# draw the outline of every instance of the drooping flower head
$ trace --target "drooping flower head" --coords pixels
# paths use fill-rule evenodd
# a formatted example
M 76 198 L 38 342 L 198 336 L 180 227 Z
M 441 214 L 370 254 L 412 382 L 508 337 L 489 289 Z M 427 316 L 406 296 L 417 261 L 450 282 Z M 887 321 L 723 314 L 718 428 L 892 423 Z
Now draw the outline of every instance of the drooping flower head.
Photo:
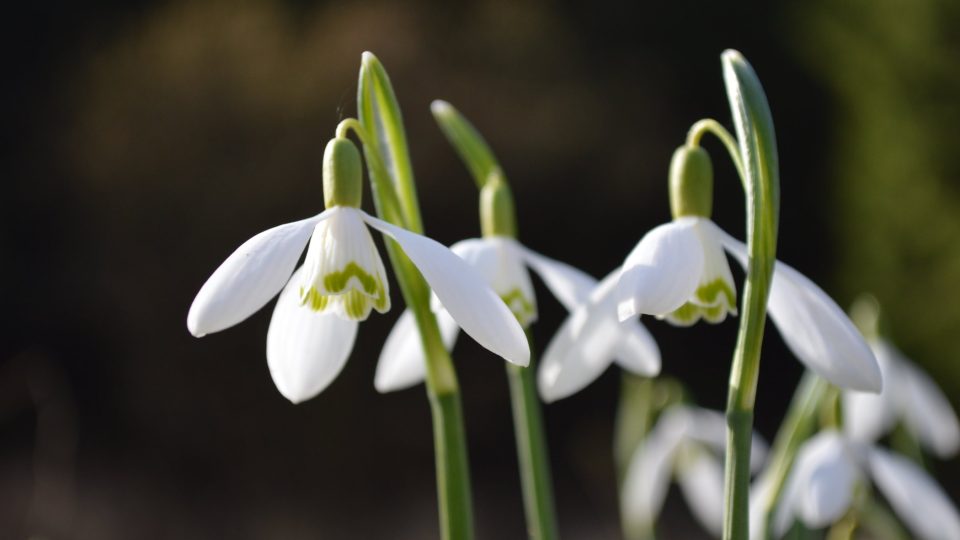
M 522 327 L 527 328 L 538 318 L 537 303 L 529 270 L 536 273 L 561 304 L 571 312 L 587 304 L 598 282 L 587 274 L 571 266 L 536 253 L 516 240 L 512 198 L 506 184 L 494 178 L 482 188 L 480 205 L 484 237 L 457 242 L 449 248 L 480 274 L 510 310 Z M 381 354 L 375 381 L 376 388 L 382 392 L 400 390 L 421 382 L 424 377 L 424 354 L 412 313 L 405 312 L 394 327 Z M 638 358 L 634 370 L 649 376 L 659 372 L 660 362 L 659 352 L 653 340 L 637 321 L 639 336 L 621 346 L 627 360 Z M 457 336 L 457 324 L 437 305 L 439 327 L 446 346 L 452 349 Z M 549 372 L 557 361 L 549 346 L 542 364 Z M 595 347 L 591 353 L 610 354 Z M 619 326 L 612 320 L 613 327 Z
M 723 503 L 723 466 L 721 457 L 726 445 L 726 421 L 722 413 L 687 405 L 673 405 L 662 413 L 651 431 L 636 449 L 631 459 L 623 482 L 621 499 L 622 511 L 629 527 L 648 531 L 654 524 L 666 497 L 671 478 L 675 477 L 694 515 L 706 530 L 719 537 L 722 529 Z M 750 469 L 755 472 L 763 465 L 767 450 L 766 443 L 755 434 L 751 444 Z
M 720 322 L 728 313 L 735 314 L 735 288 L 723 250 L 727 250 L 746 270 L 749 262 L 746 246 L 723 231 L 710 220 L 712 192 L 712 172 L 706 152 L 699 148 L 684 147 L 678 150 L 671 165 L 671 204 L 674 220 L 651 230 L 640 241 L 625 261 L 617 289 L 619 317 L 621 321 L 643 314 L 650 314 L 680 325 L 689 325 L 702 318 L 710 322 Z M 881 373 L 873 354 L 860 333 L 842 310 L 817 286 L 794 269 L 776 261 L 768 301 L 768 312 L 791 351 L 811 369 L 838 386 L 869 392 L 879 392 L 882 387 Z
M 855 503 L 858 491 L 867 488 L 870 480 L 886 498 L 897 515 L 916 537 L 926 540 L 942 540 L 960 538 L 960 514 L 940 487 L 923 469 L 907 458 L 875 446 L 850 440 L 838 431 L 826 430 L 813 437 L 802 445 L 786 482 L 774 522 L 774 532 L 778 537 L 783 535 L 794 520 L 799 520 L 812 529 L 823 528 L 839 520 Z M 752 536 L 759 537 L 759 531 L 754 530 Z
M 337 137 L 326 146 L 323 168 L 325 211 L 313 217 L 272 228 L 246 241 L 217 269 L 200 290 L 188 314 L 187 327 L 197 337 L 216 332 L 243 321 L 280 293 L 267 336 L 267 358 L 273 380 L 282 394 L 295 403 L 309 399 L 324 389 L 340 372 L 352 348 L 359 320 L 365 320 L 373 309 L 383 314 L 390 308 L 389 289 L 385 268 L 367 227 L 375 228 L 396 242 L 415 265 L 452 319 L 479 343 L 509 361 L 525 366 L 529 361 L 529 349 L 523 331 L 509 310 L 473 269 L 439 243 L 371 216 L 359 208 L 362 197 L 362 167 L 358 150 L 348 139 Z M 308 241 L 309 246 L 303 266 L 293 271 Z

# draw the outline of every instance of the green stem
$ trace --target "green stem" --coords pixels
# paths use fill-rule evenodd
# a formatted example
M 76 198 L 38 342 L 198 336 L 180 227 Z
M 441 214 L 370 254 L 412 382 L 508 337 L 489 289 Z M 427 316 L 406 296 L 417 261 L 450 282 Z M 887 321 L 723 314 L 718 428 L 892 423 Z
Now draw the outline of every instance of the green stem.
M 747 203 L 747 231 L 749 262 L 744 290 L 737 343 L 732 363 L 726 412 L 728 428 L 725 473 L 724 540 L 746 540 L 749 536 L 750 451 L 754 408 L 767 303 L 775 259 L 779 198 L 779 184 L 776 146 L 772 120 L 766 98 L 756 74 L 743 57 L 735 51 L 726 51 L 722 56 L 724 76 L 739 143 L 739 154 L 743 164 L 745 194 Z
M 912 537 L 902 526 L 898 520 L 886 506 L 879 502 L 872 493 L 867 493 L 865 502 L 859 507 L 860 520 L 863 528 L 877 538 L 883 540 L 906 540 Z
M 767 499 L 763 501 L 762 512 L 761 530 L 765 531 L 764 538 L 774 538 L 773 528 L 774 518 L 787 477 L 793 465 L 799 446 L 814 432 L 821 401 L 825 395 L 829 385 L 822 378 L 807 370 L 796 389 L 783 422 L 775 438 L 768 462 L 769 464 L 763 481 L 768 483 Z
M 712 133 L 723 143 L 737 170 L 739 176 L 742 180 L 746 178 L 742 159 L 740 157 L 738 144 L 735 138 L 718 122 L 712 119 L 702 119 L 693 124 L 688 132 L 687 143 L 690 146 L 698 146 L 703 136 L 708 133 Z
M 508 376 L 524 503 L 529 537 L 536 540 L 549 540 L 558 538 L 557 527 L 548 454 L 543 425 L 541 405 L 538 397 L 534 379 L 535 367 L 533 357 L 527 368 L 508 363 L 506 367 Z

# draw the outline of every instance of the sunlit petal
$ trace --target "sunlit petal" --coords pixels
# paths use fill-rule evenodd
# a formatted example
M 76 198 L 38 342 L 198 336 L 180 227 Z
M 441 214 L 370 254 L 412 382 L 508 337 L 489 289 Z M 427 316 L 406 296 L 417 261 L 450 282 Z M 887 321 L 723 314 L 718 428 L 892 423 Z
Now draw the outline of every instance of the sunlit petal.
M 222 330 L 241 322 L 260 309 L 284 287 L 291 275 L 316 224 L 330 215 L 328 210 L 314 217 L 278 226 L 258 234 L 244 243 L 228 257 L 203 285 L 190 308 L 187 319 L 187 325 L 190 332 L 197 337 Z
M 895 358 L 896 352 L 885 341 L 873 340 L 869 344 L 880 367 L 885 386 L 880 394 L 845 390 L 842 395 L 844 432 L 853 440 L 873 443 L 894 427 L 897 419 L 897 388 L 902 385 L 899 373 L 900 362 Z
M 434 240 L 413 233 L 368 215 L 364 214 L 364 218 L 367 223 L 395 240 L 418 269 L 437 296 L 444 307 L 463 330 L 481 345 L 511 362 L 523 366 L 529 365 L 530 356 L 529 346 L 523 330 L 514 316 L 504 303 L 485 282 L 482 276 L 462 259 Z
M 278 298 L 267 334 L 267 358 L 271 376 L 282 395 L 295 404 L 314 397 L 329 385 L 343 368 L 354 344 L 358 323 L 329 313 L 316 312 L 300 304 L 298 279 L 304 272 L 302 266 L 293 276 Z
M 688 430 L 686 437 L 710 446 L 721 453 L 725 453 L 727 423 L 724 413 L 698 407 L 685 407 L 688 418 Z M 757 471 L 765 461 L 768 449 L 767 444 L 759 434 L 754 433 L 751 440 L 751 470 Z
M 546 257 L 518 244 L 519 248 L 527 263 L 543 280 L 549 290 L 568 311 L 572 311 L 580 305 L 586 302 L 591 292 L 596 286 L 598 282 L 595 278 L 565 263 Z
M 950 403 L 937 384 L 925 373 L 908 361 L 903 361 L 900 370 L 902 378 L 898 383 L 904 385 L 900 393 L 900 406 L 903 411 L 907 425 L 916 435 L 921 444 L 943 459 L 954 456 L 960 448 L 960 427 L 957 416 Z
M 960 517 L 956 508 L 943 491 L 929 475 L 909 459 L 878 448 L 872 448 L 868 454 L 873 480 L 887 499 L 901 520 L 920 538 L 927 540 L 953 540 L 960 539 Z
M 718 459 L 708 452 L 700 450 L 689 454 L 689 458 L 678 471 L 678 480 L 684 496 L 694 515 L 705 529 L 717 537 L 721 536 L 723 523 L 723 466 Z
M 519 244 L 513 239 L 502 237 L 491 237 L 489 238 L 464 240 L 451 246 L 450 250 L 459 256 L 480 273 L 491 287 L 509 307 L 523 327 L 527 327 L 535 321 L 537 316 L 536 301 L 532 283 Z
M 623 266 L 616 293 L 618 301 L 617 311 L 620 321 L 641 314 L 666 315 L 681 307 L 696 290 L 704 266 L 704 255 L 700 240 L 695 228 L 698 218 L 681 218 L 655 228 L 646 234 L 628 256 Z
M 798 452 L 794 466 L 799 483 L 799 492 L 797 496 L 795 510 L 800 518 L 808 527 L 815 528 L 825 527 L 839 520 L 851 506 L 854 488 L 861 476 L 857 465 L 850 454 L 841 435 L 835 431 L 824 431 L 807 441 Z
M 811 281 L 789 266 L 778 261 L 775 266 L 768 304 L 769 315 L 778 328 L 785 342 L 794 354 L 812 370 L 836 385 L 849 389 L 872 392 L 879 392 L 882 388 L 881 372 L 872 352 L 860 333 L 846 315 L 829 296 Z M 746 269 L 747 263 L 746 246 L 722 232 L 724 246 Z
M 662 507 L 670 481 L 675 454 L 686 432 L 686 420 L 682 411 L 668 412 L 663 414 L 661 419 L 639 446 L 632 457 L 623 481 L 621 498 L 622 512 L 628 522 L 638 528 L 645 528 L 651 525 Z
M 615 312 L 618 271 L 614 271 L 600 282 L 588 298 L 587 302 L 574 310 L 566 319 L 547 347 L 538 373 L 538 386 L 541 396 L 545 401 L 550 402 L 572 395 L 597 378 L 616 358 L 626 368 L 638 374 L 649 376 L 656 375 L 660 368 L 660 351 L 638 321 L 618 322 Z
M 413 312 L 407 309 L 402 314 L 388 336 L 377 365 L 374 384 L 378 392 L 385 393 L 405 389 L 422 382 L 425 376 L 425 357 L 421 339 Z M 459 330 L 457 324 L 444 310 L 436 313 L 438 324 L 445 347 L 449 350 L 453 349 Z

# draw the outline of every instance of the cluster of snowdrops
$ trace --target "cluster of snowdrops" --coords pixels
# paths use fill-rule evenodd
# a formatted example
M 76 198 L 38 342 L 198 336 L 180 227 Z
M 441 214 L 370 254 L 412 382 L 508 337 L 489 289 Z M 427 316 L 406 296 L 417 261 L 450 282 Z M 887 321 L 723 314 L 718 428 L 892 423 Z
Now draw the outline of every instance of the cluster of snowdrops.
M 694 515 L 710 533 L 727 538 L 779 538 L 793 531 L 828 529 L 831 537 L 850 538 L 860 529 L 881 538 L 960 539 L 960 515 L 924 467 L 925 451 L 946 459 L 960 450 L 960 426 L 948 401 L 933 381 L 877 332 L 878 306 L 873 299 L 860 300 L 850 317 L 812 281 L 775 258 L 779 186 L 776 143 L 768 103 L 754 71 L 738 52 L 726 51 L 721 60 L 735 128 L 733 135 L 714 119 L 696 122 L 670 164 L 670 206 L 674 220 L 648 231 L 620 265 L 600 280 L 530 249 L 519 241 L 512 195 L 503 170 L 477 130 L 450 104 L 436 100 L 431 111 L 478 186 L 482 238 L 463 240 L 448 248 L 424 236 L 400 109 L 385 69 L 371 53 L 363 54 L 358 91 L 358 118 L 341 121 L 325 149 L 323 170 L 324 212 L 264 231 L 241 245 L 201 287 L 186 320 L 191 333 L 200 337 L 238 324 L 278 296 L 267 335 L 267 360 L 273 380 L 282 395 L 296 404 L 316 396 L 335 379 L 350 355 L 360 321 L 392 308 L 388 274 L 370 231 L 383 233 L 394 276 L 406 305 L 384 345 L 376 372 L 375 387 L 384 393 L 426 383 L 434 421 L 441 536 L 447 539 L 473 537 L 472 502 L 458 384 L 450 354 L 460 329 L 507 362 L 528 531 L 532 538 L 559 537 L 539 403 L 568 397 L 588 385 L 614 362 L 625 370 L 615 448 L 623 529 L 627 538 L 652 538 L 670 481 L 676 477 Z M 726 413 L 697 408 L 676 381 L 658 378 L 662 359 L 656 343 L 640 321 L 643 314 L 683 327 L 741 317 Z M 767 314 L 797 358 L 808 367 L 771 448 L 751 430 L 761 346 Z M 742 181 L 747 204 L 747 242 L 741 242 L 712 222 L 713 164 L 700 142 L 705 135 L 719 137 Z M 534 368 L 526 331 L 538 318 L 531 273 L 536 274 L 569 312 Z M 378 218 L 362 210 L 364 164 Z M 746 271 L 740 307 L 728 255 Z

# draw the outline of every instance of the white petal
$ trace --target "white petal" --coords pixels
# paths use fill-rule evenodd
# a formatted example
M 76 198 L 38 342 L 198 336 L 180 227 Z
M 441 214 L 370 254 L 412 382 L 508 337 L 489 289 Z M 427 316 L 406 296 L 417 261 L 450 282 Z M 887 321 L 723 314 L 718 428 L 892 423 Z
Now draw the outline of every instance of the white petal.
M 881 373 L 873 354 L 860 333 L 846 315 L 829 296 L 811 281 L 789 266 L 778 261 L 775 266 L 768 304 L 769 315 L 778 328 L 785 342 L 794 354 L 811 369 L 831 382 L 845 388 L 876 393 L 882 390 Z M 722 232 L 724 246 L 746 269 L 747 263 L 746 246 Z
M 422 382 L 425 376 L 425 357 L 421 339 L 413 312 L 407 309 L 403 313 L 389 334 L 379 359 L 376 371 L 374 385 L 379 392 L 384 393 L 405 389 Z M 452 350 L 460 328 L 446 311 L 442 310 L 436 314 L 442 339 L 447 350 Z
M 247 241 L 238 248 L 222 263 L 201 288 L 189 310 L 187 324 L 189 331 L 197 337 L 222 330 L 241 322 L 260 309 L 284 287 L 290 277 L 315 225 L 330 215 L 328 210 L 316 216 L 299 221 L 278 226 L 260 233 Z
M 657 424 L 639 446 L 632 457 L 624 478 L 621 497 L 622 512 L 628 522 L 638 528 L 644 528 L 653 523 L 661 508 L 668 488 L 676 451 L 682 441 L 686 427 L 682 411 L 672 415 L 669 411 L 663 414 Z
M 841 435 L 835 431 L 824 431 L 809 439 L 798 451 L 794 466 L 798 480 L 799 492 L 796 496 L 796 512 L 804 523 L 810 528 L 823 528 L 839 520 L 851 506 L 854 488 L 861 475 L 856 464 L 851 456 Z
M 957 416 L 949 401 L 934 381 L 925 373 L 908 361 L 904 361 L 899 372 L 902 378 L 892 384 L 903 384 L 900 394 L 900 406 L 903 410 L 907 425 L 916 435 L 921 444 L 943 459 L 951 458 L 960 448 L 960 427 Z
M 343 319 L 331 313 L 316 312 L 301 305 L 299 295 L 299 280 L 304 272 L 301 266 L 281 293 L 274 310 L 267 336 L 267 358 L 271 376 L 282 395 L 295 404 L 314 397 L 329 385 L 342 369 L 351 351 L 356 335 L 358 322 Z
M 721 537 L 723 525 L 724 476 L 723 466 L 716 457 L 705 451 L 699 451 L 691 454 L 690 461 L 686 462 L 680 470 L 678 480 L 686 500 L 694 515 L 705 529 L 716 537 Z
M 697 287 L 704 266 L 704 256 L 701 242 L 695 229 L 698 218 L 681 218 L 657 227 L 645 235 L 629 255 L 624 263 L 617 290 L 619 320 L 623 320 L 639 314 L 666 315 L 679 308 L 690 299 Z
M 899 372 L 899 362 L 894 356 L 895 352 L 885 341 L 871 340 L 870 345 L 881 370 L 884 386 L 880 394 L 845 390 L 842 395 L 844 432 L 853 440 L 870 443 L 874 442 L 892 429 L 897 419 L 896 414 L 898 387 L 902 388 Z
M 523 327 L 528 327 L 537 318 L 536 301 L 533 286 L 521 251 L 516 241 L 502 237 L 472 239 L 461 241 L 451 246 L 451 250 L 479 272 L 497 295 L 506 303 Z
M 653 337 L 637 318 L 620 324 L 620 334 L 612 352 L 615 361 L 623 368 L 635 374 L 650 377 L 658 375 L 661 369 L 661 356 L 659 348 Z
M 591 292 L 599 282 L 595 278 L 569 265 L 541 255 L 525 247 L 518 245 L 527 263 L 543 280 L 549 290 L 568 311 L 572 311 L 578 306 L 586 302 Z
M 724 413 L 699 407 L 685 406 L 689 426 L 686 437 L 710 446 L 721 453 L 725 453 L 727 424 Z M 759 434 L 753 433 L 751 443 L 751 470 L 756 471 L 763 465 L 768 449 L 767 444 Z
M 466 333 L 483 346 L 507 360 L 518 365 L 528 366 L 530 357 L 529 345 L 523 330 L 514 316 L 503 302 L 485 282 L 482 276 L 462 259 L 434 240 L 413 233 L 368 215 L 363 214 L 367 223 L 397 241 L 404 252 L 417 267 L 444 307 Z
M 603 279 L 591 294 L 586 303 L 574 310 L 565 321 L 547 346 L 538 374 L 538 389 L 543 400 L 550 402 L 570 396 L 586 386 L 600 375 L 617 356 L 628 369 L 640 375 L 652 376 L 660 372 L 660 355 L 655 343 L 651 343 L 637 329 L 639 322 L 631 321 L 624 324 L 619 323 L 615 314 L 617 270 Z
M 956 508 L 943 491 L 930 476 L 910 460 L 875 447 L 869 453 L 869 461 L 874 481 L 880 489 L 900 518 L 919 538 L 926 540 L 960 540 L 960 517 Z

